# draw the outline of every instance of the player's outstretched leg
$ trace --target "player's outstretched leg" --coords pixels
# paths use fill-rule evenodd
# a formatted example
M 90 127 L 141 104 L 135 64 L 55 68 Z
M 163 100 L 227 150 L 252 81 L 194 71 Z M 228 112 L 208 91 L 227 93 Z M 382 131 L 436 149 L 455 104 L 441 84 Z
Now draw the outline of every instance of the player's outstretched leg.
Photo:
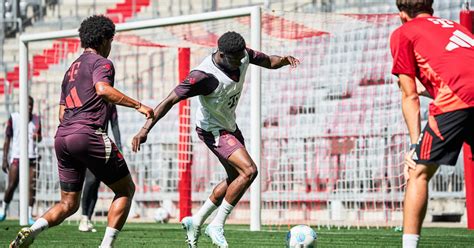
M 227 160 L 225 165 L 231 166 L 234 169 L 230 169 L 226 166 L 226 171 L 231 179 L 226 190 L 225 197 L 220 205 L 216 216 L 206 229 L 205 234 L 211 238 L 213 243 L 219 247 L 228 247 L 224 234 L 224 225 L 227 218 L 231 213 L 234 207 L 238 202 L 257 176 L 257 168 L 255 164 L 248 153 L 245 148 L 240 148 L 232 153 Z M 236 178 L 234 174 L 238 175 Z M 229 172 L 233 172 L 230 175 Z
M 79 203 L 81 192 L 70 192 L 61 190 L 61 198 L 60 202 L 56 204 L 50 209 L 29 228 L 22 228 L 15 239 L 11 242 L 10 247 L 28 247 L 33 241 L 36 236 L 43 231 L 51 227 L 58 225 L 64 221 L 68 217 L 75 213 L 79 207 Z

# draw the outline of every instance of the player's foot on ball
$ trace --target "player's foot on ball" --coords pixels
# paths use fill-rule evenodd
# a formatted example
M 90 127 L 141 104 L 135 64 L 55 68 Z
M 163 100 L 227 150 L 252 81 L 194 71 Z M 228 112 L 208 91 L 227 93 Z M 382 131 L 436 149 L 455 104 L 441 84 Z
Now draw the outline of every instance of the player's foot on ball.
M 195 248 L 199 247 L 197 245 L 198 239 L 200 235 L 200 226 L 196 226 L 193 222 L 193 218 L 190 216 L 186 217 L 184 217 L 181 222 L 183 228 L 186 232 L 186 237 L 187 237 L 186 241 L 187 243 L 189 248 Z
M 228 244 L 224 235 L 224 231 L 223 227 L 219 226 L 212 226 L 210 225 L 206 227 L 205 233 L 206 235 L 211 238 L 213 244 L 220 248 L 228 248 Z
M 33 243 L 34 239 L 31 229 L 27 227 L 23 228 L 22 228 L 17 235 L 17 237 L 11 242 L 9 247 L 12 248 L 21 248 L 28 247 Z

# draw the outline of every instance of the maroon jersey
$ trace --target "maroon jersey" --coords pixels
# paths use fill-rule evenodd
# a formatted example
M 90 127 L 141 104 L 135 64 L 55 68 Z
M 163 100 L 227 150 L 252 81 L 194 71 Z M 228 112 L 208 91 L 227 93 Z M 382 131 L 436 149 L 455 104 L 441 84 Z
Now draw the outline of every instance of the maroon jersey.
M 92 133 L 99 129 L 105 130 L 108 119 L 109 108 L 109 104 L 96 93 L 95 86 L 96 82 L 105 82 L 113 86 L 115 73 L 113 63 L 109 60 L 97 54 L 90 52 L 84 52 L 70 67 L 65 74 L 62 85 L 60 104 L 65 106 L 64 117 L 58 128 L 56 136 L 63 136 L 75 133 Z
M 173 90 L 180 98 L 180 99 L 184 99 L 199 95 L 207 95 L 211 93 L 216 89 L 219 84 L 218 80 L 211 74 L 206 73 L 198 70 L 195 70 L 190 72 L 186 79 Z M 249 63 L 261 66 L 270 63 L 269 56 L 263 53 L 247 48 L 246 49 L 249 56 Z M 228 76 L 235 81 L 239 81 L 240 75 L 240 70 L 231 71 L 221 70 Z
M 416 18 L 404 24 L 392 33 L 390 43 L 393 59 L 393 66 L 392 73 L 396 75 L 404 74 L 416 77 L 422 82 L 434 100 L 430 106 L 430 115 L 435 116 L 444 113 L 467 108 L 474 107 L 474 36 L 464 27 L 452 21 L 436 17 L 424 17 L 422 18 Z

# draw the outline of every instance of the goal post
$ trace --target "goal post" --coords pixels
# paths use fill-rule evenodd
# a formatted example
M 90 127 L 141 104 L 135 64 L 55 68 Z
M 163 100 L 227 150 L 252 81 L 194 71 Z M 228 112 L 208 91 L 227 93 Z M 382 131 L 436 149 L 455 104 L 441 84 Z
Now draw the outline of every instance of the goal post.
M 474 163 L 472 155 L 472 151 L 473 147 L 471 147 L 466 143 L 464 146 L 464 174 L 465 182 L 466 200 L 467 228 L 474 231 Z M 460 12 L 460 23 L 474 33 L 474 11 L 469 9 L 468 1 L 466 1 L 464 8 Z
M 28 72 L 28 45 L 31 43 L 48 40 L 74 37 L 78 37 L 78 32 L 75 28 L 74 30 L 68 30 L 35 34 L 24 34 L 20 36 L 19 43 L 19 62 L 20 66 L 19 71 L 19 94 L 20 104 L 19 108 L 21 117 L 20 124 L 20 180 L 19 184 L 20 192 L 20 225 L 27 225 L 28 221 L 27 213 L 28 209 L 28 140 L 27 134 L 28 132 L 28 94 L 30 86 L 28 76 L 31 72 Z M 251 36 L 250 44 L 256 48 L 260 47 L 261 41 L 256 39 L 261 39 L 260 34 L 260 16 L 261 10 L 260 6 L 242 8 L 211 12 L 175 17 L 164 18 L 149 20 L 126 23 L 116 25 L 116 33 L 120 32 L 152 28 L 217 20 L 239 17 L 250 16 L 251 20 L 250 30 Z M 257 164 L 259 164 L 260 149 L 259 149 L 261 137 L 251 137 L 250 153 Z M 258 111 L 251 116 L 252 127 L 260 128 L 261 119 L 260 112 Z M 259 230 L 260 226 L 260 214 L 252 215 L 252 222 L 258 225 L 252 224 L 254 230 Z M 251 84 L 255 88 L 260 87 L 260 75 L 252 75 L 251 80 Z M 257 192 L 252 200 L 256 207 L 261 206 L 255 202 L 260 200 L 260 192 Z M 254 104 L 259 104 L 259 95 L 251 103 L 252 108 L 257 109 L 261 106 L 254 106 Z M 252 74 L 260 74 L 260 70 L 252 69 Z M 252 192 L 259 189 L 259 187 L 253 187 Z M 254 132 L 253 135 L 260 135 L 261 132 Z M 253 183 L 257 184 L 258 180 Z

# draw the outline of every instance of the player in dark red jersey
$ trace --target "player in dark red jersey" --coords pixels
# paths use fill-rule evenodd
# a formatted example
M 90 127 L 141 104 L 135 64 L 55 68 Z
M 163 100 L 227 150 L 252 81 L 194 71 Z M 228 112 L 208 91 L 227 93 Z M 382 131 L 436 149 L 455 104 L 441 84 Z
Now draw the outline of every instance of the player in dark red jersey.
M 390 43 L 393 59 L 393 74 L 399 77 L 399 82 L 402 93 L 402 110 L 409 132 L 411 144 L 410 150 L 405 157 L 405 176 L 407 183 L 404 203 L 403 232 L 403 247 L 417 247 L 422 224 L 426 213 L 428 193 L 428 183 L 440 165 L 454 165 L 464 142 L 474 146 L 474 66 L 474 37 L 469 30 L 453 21 L 433 16 L 432 0 L 397 0 L 397 5 L 403 25 L 392 33 Z M 420 107 L 416 84 L 416 77 L 421 81 L 427 92 L 433 99 L 430 105 L 430 113 L 428 123 L 422 133 L 420 126 Z
M 39 233 L 49 227 L 56 226 L 78 210 L 86 168 L 109 187 L 114 192 L 115 196 L 108 213 L 108 225 L 100 247 L 112 247 L 113 242 L 126 221 L 135 188 L 125 161 L 115 144 L 110 140 L 104 130 L 106 126 L 108 109 L 114 104 L 120 105 L 136 109 L 148 118 L 153 118 L 153 110 L 113 88 L 114 80 L 114 66 L 108 57 L 115 32 L 115 26 L 111 20 L 104 16 L 92 16 L 83 21 L 79 29 L 79 34 L 84 52 L 79 58 L 75 60 L 65 74 L 62 85 L 59 113 L 60 122 L 55 139 L 55 145 L 61 190 L 61 200 L 49 210 L 30 227 L 21 229 L 15 240 L 11 243 L 10 247 L 27 247 Z

